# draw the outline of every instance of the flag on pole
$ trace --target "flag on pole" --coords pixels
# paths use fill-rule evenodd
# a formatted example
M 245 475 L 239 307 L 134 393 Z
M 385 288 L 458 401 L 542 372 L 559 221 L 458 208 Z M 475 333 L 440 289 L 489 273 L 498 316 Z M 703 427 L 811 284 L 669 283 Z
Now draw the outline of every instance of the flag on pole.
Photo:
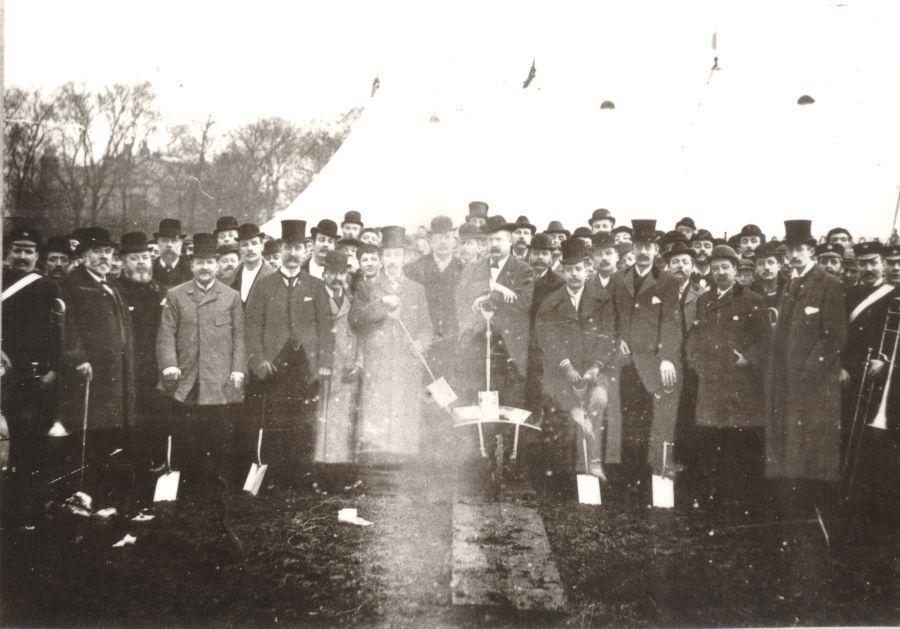
M 533 59 L 529 72 L 526 79 L 523 84 L 523 89 L 527 89 L 530 85 L 536 75 L 536 71 L 535 60 Z
M 380 85 L 380 80 L 378 76 L 376 75 L 374 79 L 372 84 L 370 97 L 374 97 L 375 93 L 379 89 Z

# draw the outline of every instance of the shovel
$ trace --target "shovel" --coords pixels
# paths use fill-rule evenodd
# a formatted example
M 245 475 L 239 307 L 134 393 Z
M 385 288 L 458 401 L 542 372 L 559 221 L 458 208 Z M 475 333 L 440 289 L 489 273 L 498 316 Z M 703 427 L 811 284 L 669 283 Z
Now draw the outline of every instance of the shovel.
M 674 507 L 674 480 L 665 476 L 667 467 L 668 449 L 672 444 L 668 442 L 663 442 L 663 466 L 662 475 L 652 475 L 652 495 L 653 507 L 670 509 Z
M 455 392 L 443 376 L 436 378 L 432 370 L 422 354 L 417 354 L 417 356 L 422 363 L 432 381 L 426 388 L 439 407 L 446 409 L 458 398 Z M 397 318 L 397 322 L 411 344 L 415 342 L 412 336 L 401 319 Z
M 243 490 L 250 493 L 251 495 L 256 496 L 262 484 L 268 465 L 261 464 L 261 448 L 263 437 L 263 428 L 260 428 L 258 436 L 257 455 L 257 461 L 252 464 L 245 482 L 243 486 Z
M 586 431 L 582 427 L 582 446 L 585 469 L 585 473 L 581 474 L 577 474 L 577 486 L 579 503 L 590 505 L 601 505 L 600 478 L 589 473 L 590 468 L 587 448 L 586 435 Z
M 168 502 L 177 500 L 178 487 L 180 480 L 180 471 L 173 471 L 171 465 L 172 436 L 169 434 L 167 442 L 166 472 L 159 477 L 156 484 L 153 502 Z

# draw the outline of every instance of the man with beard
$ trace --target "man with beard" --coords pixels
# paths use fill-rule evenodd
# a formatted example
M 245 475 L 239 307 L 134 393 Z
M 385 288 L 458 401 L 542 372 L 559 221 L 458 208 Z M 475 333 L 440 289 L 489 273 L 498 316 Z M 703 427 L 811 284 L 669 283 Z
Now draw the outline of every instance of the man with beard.
M 239 230 L 238 220 L 232 216 L 223 216 L 218 218 L 214 234 L 216 237 L 217 247 L 225 245 L 234 245 L 238 244 Z
M 70 246 L 69 241 L 66 237 L 55 236 L 48 239 L 41 252 L 44 264 L 44 273 L 46 277 L 59 281 L 64 278 L 69 269 L 74 253 Z
M 86 400 L 85 389 L 89 385 L 86 472 L 90 479 L 87 492 L 99 503 L 108 504 L 97 498 L 105 490 L 109 490 L 109 497 L 115 502 L 125 501 L 132 476 L 128 461 L 131 455 L 129 430 L 134 426 L 135 396 L 131 319 L 120 291 L 109 279 L 114 246 L 108 231 L 97 226 L 79 230 L 79 252 L 83 257 L 83 265 L 66 276 L 61 285 L 66 308 L 66 320 L 64 340 L 64 361 L 71 371 L 62 380 L 61 407 L 71 431 L 81 431 Z M 123 449 L 125 453 L 112 458 L 109 453 Z
M 523 242 L 526 246 L 530 246 L 532 239 L 536 232 L 536 227 L 532 224 L 531 224 L 526 216 L 523 215 L 518 217 L 515 224 L 516 228 L 513 233 L 513 238 L 514 244 L 517 242 Z
M 146 235 L 142 232 L 128 232 L 121 237 L 120 253 L 124 261 L 123 275 L 118 284 L 127 308 L 133 333 L 133 359 L 136 397 L 135 418 L 135 437 L 132 441 L 138 466 L 137 473 L 147 472 L 151 466 L 150 461 L 161 462 L 165 452 L 165 441 L 168 429 L 166 421 L 169 409 L 164 406 L 156 389 L 159 373 L 156 360 L 156 344 L 166 290 L 160 283 L 152 279 L 152 260 Z
M 712 282 L 710 274 L 709 256 L 714 246 L 714 240 L 710 232 L 704 229 L 700 229 L 694 235 L 690 241 L 691 246 L 694 250 L 696 254 L 694 262 L 695 269 L 691 279 L 693 283 L 707 288 L 712 286 Z
M 157 341 L 157 360 L 162 378 L 158 388 L 170 395 L 179 405 L 180 442 L 185 458 L 179 458 L 185 470 L 189 486 L 197 487 L 216 482 L 226 491 L 237 481 L 239 472 L 233 450 L 235 412 L 231 406 L 243 400 L 244 373 L 247 356 L 244 339 L 244 315 L 239 293 L 217 279 L 217 259 L 216 236 L 207 232 L 194 235 L 194 255 L 191 265 L 194 279 L 168 290 Z
M 602 443 L 609 388 L 612 384 L 615 350 L 613 316 L 611 302 L 605 295 L 594 295 L 586 284 L 587 276 L 584 263 L 587 253 L 584 243 L 577 238 L 562 244 L 565 288 L 557 289 L 543 301 L 536 316 L 532 345 L 535 360 L 540 369 L 545 412 L 542 435 L 545 451 L 549 458 L 547 469 L 566 472 L 575 470 L 606 479 L 603 467 Z
M 536 234 L 532 241 L 529 253 L 528 261 L 534 273 L 534 281 L 533 296 L 530 314 L 530 320 L 532 324 L 543 299 L 560 288 L 565 284 L 565 280 L 559 275 L 550 271 L 553 247 L 550 237 L 546 234 Z
M 362 372 L 362 354 L 358 351 L 357 336 L 350 327 L 349 320 L 353 297 L 347 289 L 349 268 L 346 254 L 339 251 L 326 253 L 324 281 L 333 320 L 332 331 L 334 338 L 332 377 L 319 399 L 319 409 L 314 460 L 318 463 L 354 463 L 356 450 L 354 440 L 356 413 L 360 379 Z
M 263 235 L 255 224 L 245 223 L 238 228 L 238 242 L 241 258 L 241 264 L 236 268 L 234 281 L 229 285 L 240 293 L 242 302 L 246 306 L 256 282 L 276 271 L 268 262 L 263 259 Z
M 321 280 L 324 274 L 324 262 L 325 256 L 328 251 L 333 251 L 338 237 L 337 226 L 335 222 L 328 219 L 319 221 L 318 225 L 311 230 L 312 240 L 312 256 L 303 265 L 303 270 L 308 273 L 311 277 Z
M 481 242 L 484 238 L 484 233 L 478 228 L 468 223 L 465 223 L 459 227 L 458 232 L 460 244 L 458 253 L 460 262 L 464 265 L 472 263 L 478 260 L 482 249 Z
M 62 310 L 57 284 L 34 271 L 42 238 L 37 231 L 26 227 L 15 229 L 3 240 L 10 249 L 2 278 L 2 348 L 3 380 L 2 411 L 8 422 L 10 441 L 9 476 L 3 498 L 4 512 L 13 528 L 29 524 L 34 511 L 43 503 L 43 483 L 40 477 L 45 451 L 47 431 L 52 424 L 53 392 L 59 369 L 60 343 L 60 328 L 57 318 Z
M 360 246 L 358 252 L 361 276 L 361 281 L 372 281 L 381 271 L 382 266 L 381 253 L 381 249 L 376 245 L 364 243 Z
M 591 216 L 588 222 L 591 229 L 592 233 L 610 233 L 614 228 L 616 219 L 612 215 L 609 210 L 601 208 L 594 211 Z
M 678 221 L 675 226 L 675 231 L 681 232 L 683 234 L 686 241 L 690 241 L 696 231 L 696 225 L 694 221 L 691 217 L 684 217 Z
M 704 472 L 704 489 L 698 496 L 722 504 L 729 502 L 737 503 L 743 511 L 748 498 L 754 497 L 762 482 L 763 442 L 761 413 L 763 392 L 762 379 L 767 357 L 767 337 L 763 298 L 735 282 L 739 256 L 728 245 L 719 245 L 711 252 L 710 261 L 715 288 L 700 296 L 697 303 L 697 321 L 686 342 L 687 365 L 697 374 L 698 384 L 696 395 L 696 461 Z
M 552 249 L 552 262 L 549 270 L 556 272 L 559 269 L 561 257 L 561 243 L 571 237 L 570 231 L 565 230 L 561 222 L 553 220 L 549 223 L 547 228 L 544 233 L 550 237 Z
M 761 244 L 765 242 L 765 236 L 758 226 L 751 224 L 747 224 L 742 229 L 738 235 L 739 249 L 738 253 L 744 258 L 752 258 L 755 254 L 756 250 Z
M 676 420 L 681 381 L 682 331 L 677 280 L 654 265 L 658 249 L 656 243 L 655 220 L 632 220 L 636 266 L 622 274 L 614 276 L 611 292 L 615 309 L 619 352 L 627 362 L 622 368 L 620 380 L 622 388 L 623 424 L 631 430 L 625 437 L 632 447 L 626 452 L 633 456 L 646 448 L 646 460 L 654 475 L 674 475 L 679 469 L 668 460 L 663 466 L 665 444 L 674 442 Z M 651 417 L 649 438 L 640 424 L 642 415 Z
M 632 240 L 632 230 L 630 226 L 625 225 L 621 225 L 616 227 L 610 232 L 614 239 L 614 243 L 617 244 L 626 243 L 631 244 Z
M 218 269 L 217 274 L 217 279 L 227 286 L 231 287 L 235 280 L 240 262 L 240 247 L 235 243 L 228 243 L 217 246 Z
M 480 201 L 474 201 L 469 203 L 468 208 L 468 214 L 465 221 L 477 229 L 484 229 L 487 221 L 489 207 L 487 203 Z
M 178 219 L 165 218 L 160 221 L 159 231 L 154 234 L 160 249 L 160 257 L 153 262 L 152 276 L 165 287 L 169 288 L 190 280 L 192 276 L 189 260 L 182 253 L 183 237 L 181 223 Z
M 842 279 L 843 273 L 843 259 L 844 249 L 842 245 L 833 243 L 826 242 L 816 246 L 815 251 L 815 257 L 819 268 L 840 280 Z
M 360 212 L 356 211 L 347 211 L 341 224 L 341 237 L 345 239 L 352 239 L 357 240 L 359 239 L 364 226 L 362 221 Z
M 434 336 L 425 291 L 422 286 L 404 275 L 404 228 L 386 225 L 383 229 L 383 248 L 384 273 L 360 283 L 350 314 L 350 326 L 358 335 L 366 369 L 363 378 L 359 422 L 357 430 L 359 462 L 363 464 L 398 464 L 412 461 L 419 453 L 423 403 L 425 399 L 424 370 L 419 358 Z
M 793 276 L 781 302 L 771 356 L 766 374 L 766 476 L 777 481 L 783 515 L 809 516 L 816 509 L 827 508 L 830 485 L 839 479 L 841 406 L 839 377 L 841 368 L 840 353 L 846 340 L 847 320 L 842 286 L 839 281 L 816 266 L 813 256 L 816 241 L 810 233 L 811 221 L 805 220 L 785 220 L 785 242 Z
M 285 220 L 281 222 L 282 236 L 282 266 L 277 272 L 259 280 L 246 309 L 248 364 L 252 375 L 263 387 L 265 430 L 279 430 L 288 437 L 269 439 L 268 444 L 275 452 L 275 459 L 284 465 L 283 472 L 288 479 L 292 464 L 304 465 L 311 460 L 315 443 L 315 401 L 321 379 L 331 377 L 334 342 L 331 307 L 323 282 L 310 276 L 303 271 L 305 220 Z M 324 273 L 324 253 L 322 259 Z
M 265 242 L 263 249 L 263 259 L 271 266 L 274 271 L 281 267 L 281 244 L 279 239 L 270 239 Z

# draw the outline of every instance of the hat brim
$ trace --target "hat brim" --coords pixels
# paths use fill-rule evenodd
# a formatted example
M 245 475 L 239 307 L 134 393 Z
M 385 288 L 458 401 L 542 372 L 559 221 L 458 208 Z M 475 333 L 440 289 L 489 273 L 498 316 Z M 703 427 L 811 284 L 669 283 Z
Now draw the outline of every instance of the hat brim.
M 161 232 L 154 232 L 154 239 L 158 239 L 162 237 L 170 238 L 174 238 L 185 239 L 186 234 L 165 233 Z
M 340 239 L 341 236 L 336 232 L 332 233 L 328 232 L 321 232 L 314 227 L 313 227 L 310 232 L 311 237 L 315 238 L 320 233 L 323 235 L 337 239 Z

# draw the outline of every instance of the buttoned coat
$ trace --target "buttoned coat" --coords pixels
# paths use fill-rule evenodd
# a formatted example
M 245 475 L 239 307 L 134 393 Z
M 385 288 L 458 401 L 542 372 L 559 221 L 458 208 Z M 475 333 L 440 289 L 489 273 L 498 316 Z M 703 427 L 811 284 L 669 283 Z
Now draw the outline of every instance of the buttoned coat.
M 182 375 L 174 385 L 161 381 L 157 388 L 180 402 L 185 402 L 195 385 L 198 387 L 196 404 L 201 405 L 223 405 L 243 401 L 243 389 L 234 389 L 229 379 L 233 372 L 245 373 L 246 357 L 244 330 L 244 313 L 238 293 L 216 279 L 209 291 L 203 291 L 194 280 L 168 290 L 157 341 L 157 361 L 160 372 L 168 367 L 179 367 Z
M 763 426 L 763 373 L 766 367 L 767 353 L 767 323 L 764 298 L 736 283 L 721 299 L 717 298 L 717 291 L 709 291 L 697 299 L 696 319 L 686 342 L 687 364 L 698 374 L 699 384 L 695 417 L 698 426 L 734 428 Z M 749 365 L 738 367 L 736 351 L 748 361 Z
M 166 289 L 159 283 L 152 279 L 147 283 L 138 283 L 121 277 L 117 284 L 125 301 L 133 332 L 133 357 L 139 421 L 146 423 L 159 420 L 155 415 L 156 411 L 151 402 L 157 395 L 155 390 L 159 380 L 159 370 L 157 366 L 156 347 Z
M 766 378 L 767 427 L 766 432 L 766 476 L 825 481 L 838 480 L 840 465 L 840 386 L 838 380 L 841 364 L 841 350 L 846 340 L 847 324 L 843 288 L 839 280 L 814 266 L 803 280 L 792 279 L 782 298 Z
M 256 281 L 256 285 L 246 306 L 246 318 L 248 365 L 252 373 L 258 377 L 263 376 L 261 367 L 264 362 L 272 362 L 290 341 L 291 328 L 293 324 L 295 340 L 299 342 L 308 362 L 310 374 L 317 374 L 320 367 L 331 368 L 333 360 L 334 337 L 331 332 L 332 316 L 324 283 L 301 271 L 293 290 L 288 289 L 283 272 L 276 272 Z
M 191 265 L 188 259 L 185 255 L 181 255 L 178 260 L 175 266 L 171 268 L 165 267 L 160 257 L 152 262 L 152 277 L 168 289 L 179 285 L 193 279 Z
M 543 276 L 534 280 L 533 297 L 530 315 L 532 325 L 533 325 L 539 308 L 544 299 L 549 295 L 559 289 L 565 286 L 565 280 L 555 272 L 548 270 Z
M 86 362 L 92 366 L 88 430 L 115 429 L 133 425 L 135 409 L 135 383 L 132 358 L 133 347 L 131 322 L 121 292 L 110 283 L 111 293 L 103 288 L 82 265 L 67 275 L 62 281 L 61 292 L 66 305 L 66 320 L 64 338 L 64 362 L 67 366 L 62 380 L 61 413 L 70 429 L 80 430 L 84 405 L 84 379 L 74 371 L 74 367 Z

